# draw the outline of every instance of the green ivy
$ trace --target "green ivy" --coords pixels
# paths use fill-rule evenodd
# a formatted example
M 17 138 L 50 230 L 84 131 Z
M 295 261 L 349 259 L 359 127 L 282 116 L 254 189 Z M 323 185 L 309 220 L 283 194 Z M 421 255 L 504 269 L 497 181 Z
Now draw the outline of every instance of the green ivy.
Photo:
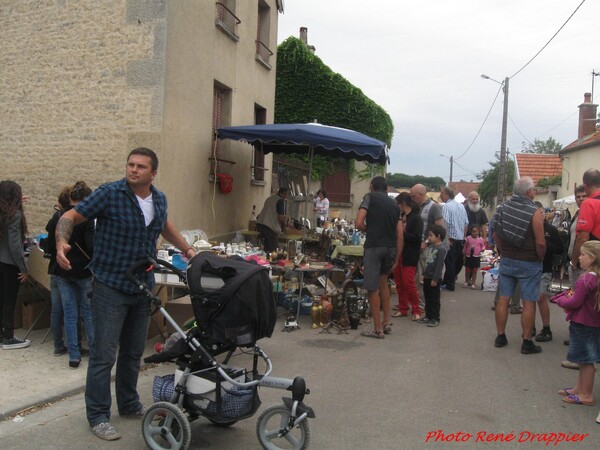
M 539 179 L 537 183 L 537 187 L 544 188 L 557 185 L 559 186 L 562 185 L 562 175 L 555 175 L 557 176 L 549 177 L 545 177 L 541 179 Z
M 393 123 L 386 111 L 370 99 L 360 90 L 339 74 L 334 72 L 315 55 L 298 38 L 290 37 L 278 46 L 277 53 L 276 91 L 275 102 L 275 123 L 307 123 L 316 121 L 321 124 L 345 128 L 357 131 L 382 141 L 390 147 L 393 134 Z M 325 175 L 345 170 L 355 175 L 354 160 L 316 156 L 313 160 L 312 179 L 321 179 Z M 288 155 L 292 158 L 308 162 L 307 155 Z

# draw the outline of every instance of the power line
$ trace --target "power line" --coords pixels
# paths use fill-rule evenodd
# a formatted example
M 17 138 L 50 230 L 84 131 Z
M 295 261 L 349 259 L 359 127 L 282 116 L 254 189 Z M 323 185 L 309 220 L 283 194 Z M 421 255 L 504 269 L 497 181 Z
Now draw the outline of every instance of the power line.
M 548 130 L 543 133 L 540 134 L 540 136 L 543 136 L 549 133 L 570 119 L 579 112 L 579 110 L 575 110 L 574 112 L 564 119 L 562 120 L 557 124 L 552 127 Z M 595 95 L 593 99 L 592 100 L 593 103 L 598 96 L 599 95 Z
M 476 172 L 460 164 L 455 161 L 454 160 L 455 165 L 456 165 L 462 169 L 473 174 L 477 173 Z
M 510 115 L 509 113 L 508 116 L 511 122 L 516 129 L 523 138 L 530 144 L 532 144 L 532 142 L 523 134 L 514 121 Z
M 575 10 L 568 18 L 563 24 L 550 39 L 530 60 L 509 78 L 513 78 L 523 70 L 542 52 L 558 34 L 566 25 L 578 10 L 585 2 L 587 0 L 582 0 L 582 1 Z
M 473 145 L 478 137 L 488 119 L 491 112 L 499 95 L 499 94 L 502 89 L 502 85 L 501 85 L 498 90 L 490 107 L 484 119 L 482 124 L 471 142 L 464 152 L 458 157 L 453 159 L 455 161 L 463 157 L 470 149 Z

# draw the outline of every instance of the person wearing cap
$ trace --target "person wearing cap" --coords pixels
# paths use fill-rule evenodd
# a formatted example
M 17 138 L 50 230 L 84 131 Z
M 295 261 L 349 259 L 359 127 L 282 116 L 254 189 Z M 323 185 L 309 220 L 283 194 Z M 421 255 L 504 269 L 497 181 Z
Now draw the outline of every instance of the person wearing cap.
M 269 253 L 276 250 L 278 246 L 278 238 L 279 232 L 285 230 L 288 189 L 283 187 L 266 199 L 262 209 L 257 218 L 257 229 L 263 241 L 263 248 L 265 252 Z

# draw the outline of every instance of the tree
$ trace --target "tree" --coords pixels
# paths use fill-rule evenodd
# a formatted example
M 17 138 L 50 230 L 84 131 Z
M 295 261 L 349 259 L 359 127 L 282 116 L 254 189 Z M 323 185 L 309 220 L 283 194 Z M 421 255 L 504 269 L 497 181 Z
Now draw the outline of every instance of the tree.
M 499 156 L 496 161 L 490 163 L 491 168 L 482 172 L 478 177 L 478 178 L 482 180 L 477 190 L 480 196 L 481 202 L 483 206 L 489 206 L 494 205 L 496 197 L 498 193 L 499 165 Z M 514 161 L 508 160 L 506 167 L 506 181 L 507 179 L 506 188 L 507 192 L 512 192 L 514 182 L 515 166 Z
M 388 185 L 397 188 L 402 188 L 411 187 L 416 184 L 422 184 L 427 187 L 428 190 L 433 191 L 437 191 L 446 184 L 442 177 L 428 177 L 421 175 L 410 175 L 398 173 L 387 173 L 386 178 Z
M 526 144 L 525 142 L 522 142 L 522 149 L 523 153 L 549 154 L 557 154 L 562 149 L 562 145 L 553 138 L 549 137 L 546 141 L 542 141 L 536 138 L 533 143 Z

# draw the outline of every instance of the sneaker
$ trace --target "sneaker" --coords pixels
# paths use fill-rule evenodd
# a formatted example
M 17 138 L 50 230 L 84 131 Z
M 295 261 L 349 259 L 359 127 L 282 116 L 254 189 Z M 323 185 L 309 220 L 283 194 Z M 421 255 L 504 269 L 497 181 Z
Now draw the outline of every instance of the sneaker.
M 81 347 L 80 350 L 80 357 L 89 356 L 90 352 L 89 349 L 87 349 L 83 347 Z
M 55 348 L 53 354 L 55 357 L 61 356 L 67 353 L 67 349 L 64 345 L 62 348 Z
M 70 359 L 69 364 L 70 369 L 77 369 L 79 366 L 81 361 L 79 360 L 71 360 Z
M 427 317 L 423 317 L 419 319 L 418 318 L 417 323 L 427 324 L 429 323 L 429 319 Z
M 536 337 L 535 335 L 535 341 L 538 342 L 547 342 L 552 340 L 552 333 L 550 329 L 543 328 L 541 331 Z
M 534 344 L 532 340 L 524 340 L 522 344 L 521 351 L 522 354 L 535 354 L 543 352 L 541 347 Z
M 137 411 L 129 413 L 120 413 L 121 418 L 122 417 L 131 418 L 139 418 L 141 419 L 143 417 L 147 410 L 148 409 L 141 405 L 139 409 Z
M 508 341 L 505 333 L 501 334 L 498 334 L 495 340 L 495 344 L 494 342 L 495 347 L 500 348 L 506 346 L 508 343 Z
M 29 347 L 31 343 L 31 341 L 27 339 L 22 339 L 15 337 L 8 339 L 5 338 L 3 341 L 3 346 L 2 344 L 3 349 L 17 349 Z
M 91 429 L 94 435 L 101 439 L 109 441 L 116 440 L 121 438 L 121 436 L 115 428 L 108 422 L 98 424 Z
M 566 360 L 565 360 L 561 362 L 561 366 L 565 368 L 576 370 L 579 370 L 579 364 L 577 363 Z
M 435 327 L 439 326 L 439 321 L 437 320 L 429 320 L 426 326 L 429 327 Z
M 599 413 L 596 419 L 596 422 L 600 424 L 600 413 Z

